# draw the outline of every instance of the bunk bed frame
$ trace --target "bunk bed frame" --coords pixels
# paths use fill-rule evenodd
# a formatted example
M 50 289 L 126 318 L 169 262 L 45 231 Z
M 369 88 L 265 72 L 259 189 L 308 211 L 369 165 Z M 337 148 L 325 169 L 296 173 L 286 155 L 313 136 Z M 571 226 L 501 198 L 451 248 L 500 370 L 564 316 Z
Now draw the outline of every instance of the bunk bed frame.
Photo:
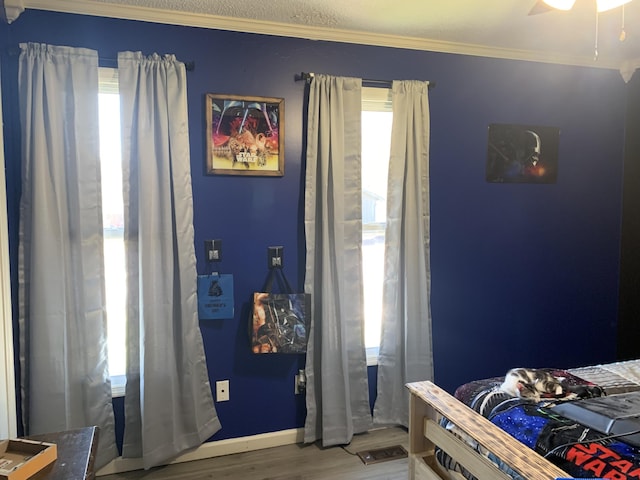
M 469 444 L 440 425 L 442 416 L 455 424 L 458 430 L 481 446 L 527 480 L 552 480 L 571 477 L 562 470 L 494 425 L 486 419 L 431 382 L 425 381 L 406 384 L 410 394 L 409 442 L 409 480 L 465 480 L 461 474 L 446 469 L 439 465 L 435 457 L 435 450 L 437 446 L 479 480 L 510 480 L 512 477 L 499 468 L 486 456 L 481 454 Z

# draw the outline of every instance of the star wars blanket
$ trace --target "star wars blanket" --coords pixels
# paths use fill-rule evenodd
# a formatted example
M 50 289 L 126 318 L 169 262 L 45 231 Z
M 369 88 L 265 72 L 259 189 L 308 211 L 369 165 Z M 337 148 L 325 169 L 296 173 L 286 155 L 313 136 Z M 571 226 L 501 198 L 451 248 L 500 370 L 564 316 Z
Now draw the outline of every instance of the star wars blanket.
M 640 479 L 640 448 L 629 445 L 617 438 L 611 438 L 582 426 L 553 412 L 553 405 L 558 402 L 603 395 L 603 391 L 599 386 L 592 384 L 561 370 L 551 370 L 555 376 L 562 379 L 564 390 L 563 398 L 545 399 L 539 403 L 506 395 L 498 389 L 502 382 L 502 378 L 496 378 L 471 382 L 460 387 L 455 393 L 455 397 L 487 418 L 522 443 L 546 458 L 572 476 L 578 478 L 604 478 L 616 480 Z M 443 452 L 437 452 L 437 458 L 444 467 L 463 473 L 469 480 L 474 478 Z M 511 471 L 490 453 L 477 446 L 475 447 L 516 479 L 523 478 L 516 473 Z M 456 427 L 445 419 L 442 424 L 448 429 L 456 433 Z

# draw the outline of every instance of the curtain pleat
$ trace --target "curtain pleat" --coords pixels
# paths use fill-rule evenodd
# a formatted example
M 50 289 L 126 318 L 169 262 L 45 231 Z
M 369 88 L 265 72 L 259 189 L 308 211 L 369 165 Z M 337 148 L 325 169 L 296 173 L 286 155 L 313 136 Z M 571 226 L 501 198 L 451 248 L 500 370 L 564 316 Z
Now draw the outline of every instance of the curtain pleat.
M 19 63 L 19 95 L 22 135 L 22 195 L 20 207 L 19 248 L 19 312 L 22 409 L 25 434 L 38 434 L 96 425 L 100 427 L 100 440 L 96 463 L 99 468 L 117 455 L 106 342 L 106 322 L 98 118 L 98 54 L 93 50 L 36 44 L 21 44 Z
M 364 333 L 361 245 L 362 238 L 361 199 L 361 79 L 315 75 L 310 86 L 306 165 L 305 215 L 306 259 L 305 291 L 312 294 L 313 312 L 307 355 L 306 373 L 307 377 L 305 443 L 321 439 L 324 446 L 350 443 L 354 434 L 366 431 L 371 426 Z
M 197 279 L 194 239 L 185 67 L 173 55 L 144 57 L 140 52 L 120 52 L 118 60 L 123 139 L 123 182 L 125 209 L 125 242 L 128 277 L 127 381 L 125 403 L 125 425 L 123 457 L 142 457 L 145 469 L 162 464 L 186 450 L 200 445 L 221 428 L 214 405 L 197 313 Z
M 383 293 L 382 333 L 378 361 L 378 393 L 374 410 L 374 423 L 379 424 L 392 424 L 408 426 L 409 395 L 404 385 L 408 382 L 433 379 L 430 296 L 430 269 L 429 246 L 430 237 L 429 208 L 429 136 L 430 122 L 428 98 L 428 82 L 410 81 L 394 81 L 392 88 L 393 116 L 387 199 L 387 224 L 385 234 L 385 267 Z

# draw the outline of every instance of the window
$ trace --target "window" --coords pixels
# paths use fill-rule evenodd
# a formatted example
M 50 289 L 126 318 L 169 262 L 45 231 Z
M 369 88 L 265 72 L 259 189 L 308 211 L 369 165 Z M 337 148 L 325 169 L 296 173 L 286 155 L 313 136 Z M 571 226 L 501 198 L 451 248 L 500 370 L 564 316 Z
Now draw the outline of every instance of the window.
M 362 92 L 362 210 L 363 232 L 362 236 L 365 333 L 365 344 L 367 351 L 367 364 L 372 365 L 376 364 L 380 341 L 382 310 L 382 289 L 384 278 L 384 255 L 386 216 L 387 182 L 390 150 L 392 116 L 391 89 L 363 87 Z
M 124 214 L 122 180 L 120 121 L 120 101 L 118 87 L 118 71 L 113 68 L 99 68 L 99 103 L 100 147 L 104 244 L 105 278 L 109 364 L 113 396 L 123 396 L 126 377 L 126 270 L 124 242 Z
M 126 376 L 126 270 L 124 246 L 124 210 L 123 206 L 120 131 L 120 111 L 117 69 L 100 67 L 100 90 L 99 97 L 100 119 L 100 156 L 102 171 L 102 190 L 106 299 L 108 330 L 109 369 L 114 397 L 123 395 Z M 363 282 L 365 309 L 365 342 L 368 364 L 376 364 L 380 340 L 382 305 L 382 287 L 384 279 L 384 242 L 385 238 L 387 182 L 392 118 L 390 89 L 363 87 L 362 96 L 362 204 L 363 226 L 362 244 L 363 260 Z

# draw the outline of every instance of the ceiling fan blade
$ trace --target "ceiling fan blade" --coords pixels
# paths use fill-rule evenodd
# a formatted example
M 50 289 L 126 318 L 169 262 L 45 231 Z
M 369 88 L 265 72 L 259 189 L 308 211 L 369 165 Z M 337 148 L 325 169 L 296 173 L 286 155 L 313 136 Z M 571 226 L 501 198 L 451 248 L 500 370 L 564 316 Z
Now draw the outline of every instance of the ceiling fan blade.
M 553 10 L 553 8 L 548 5 L 542 0 L 536 0 L 536 2 L 533 6 L 528 15 L 535 15 L 539 14 L 546 13 Z

